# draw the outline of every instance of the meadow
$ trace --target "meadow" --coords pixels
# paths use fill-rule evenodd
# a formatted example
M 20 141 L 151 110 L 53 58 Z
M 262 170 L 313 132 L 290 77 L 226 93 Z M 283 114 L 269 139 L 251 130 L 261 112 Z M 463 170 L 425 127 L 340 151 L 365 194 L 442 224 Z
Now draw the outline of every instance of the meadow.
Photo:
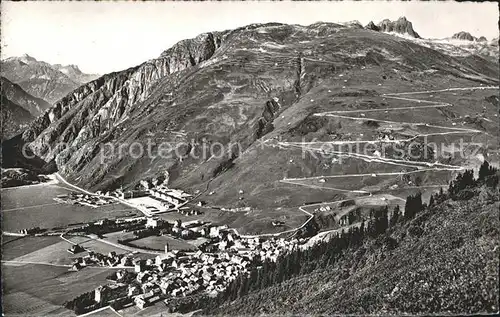
M 63 186 L 48 184 L 41 185 L 7 188 L 9 189 L 2 189 L 2 231 L 16 232 L 22 229 L 31 227 L 50 228 L 65 226 L 78 223 L 94 221 L 105 218 L 112 218 L 137 215 L 138 214 L 136 210 L 121 204 L 116 204 L 108 205 L 97 208 L 92 208 L 87 206 L 73 205 L 58 203 L 52 199 L 58 195 L 67 194 L 71 191 Z
M 87 269 L 77 272 L 69 272 L 67 267 L 58 267 L 45 265 L 28 264 L 17 266 L 2 265 L 3 297 L 3 306 L 4 312 L 7 312 L 6 316 L 18 315 L 27 316 L 74 316 L 73 312 L 63 308 L 62 305 L 67 301 L 82 293 L 92 290 L 104 283 L 109 270 L 101 269 Z

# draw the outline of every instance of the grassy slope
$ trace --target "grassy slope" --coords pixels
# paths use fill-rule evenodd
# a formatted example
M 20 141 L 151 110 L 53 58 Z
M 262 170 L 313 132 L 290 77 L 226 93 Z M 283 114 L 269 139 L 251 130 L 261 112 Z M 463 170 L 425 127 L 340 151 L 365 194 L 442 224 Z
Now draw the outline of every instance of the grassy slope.
M 429 211 L 423 212 L 409 223 L 396 226 L 389 235 L 399 243 L 393 250 L 389 250 L 385 238 L 370 240 L 357 250 L 346 253 L 343 259 L 330 268 L 318 271 L 248 295 L 220 308 L 216 313 L 229 315 L 240 314 L 334 314 L 338 313 L 369 314 L 434 313 L 473 313 L 498 311 L 498 276 L 499 254 L 498 247 L 499 231 L 498 202 L 488 204 L 482 199 L 483 193 L 469 201 L 456 202 L 448 201 Z

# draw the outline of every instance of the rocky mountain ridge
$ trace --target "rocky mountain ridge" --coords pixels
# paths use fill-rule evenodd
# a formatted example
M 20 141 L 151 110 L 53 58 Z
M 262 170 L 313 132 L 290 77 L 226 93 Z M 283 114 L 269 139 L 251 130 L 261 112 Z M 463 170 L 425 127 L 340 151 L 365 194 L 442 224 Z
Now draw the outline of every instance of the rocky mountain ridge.
M 482 36 L 478 38 L 474 36 L 473 36 L 468 32 L 462 31 L 457 33 L 452 36 L 452 39 L 464 40 L 469 41 L 485 42 L 488 40 L 483 36 Z

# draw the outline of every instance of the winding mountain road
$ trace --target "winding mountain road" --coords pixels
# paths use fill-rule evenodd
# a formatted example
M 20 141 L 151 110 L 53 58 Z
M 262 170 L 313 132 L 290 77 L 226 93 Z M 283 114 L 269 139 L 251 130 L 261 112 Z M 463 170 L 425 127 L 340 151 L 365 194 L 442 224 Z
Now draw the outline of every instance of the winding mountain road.
M 445 89 L 411 92 L 389 93 L 381 95 L 382 97 L 421 103 L 430 103 L 433 105 L 428 105 L 404 107 L 357 110 L 348 110 L 330 111 L 314 114 L 314 116 L 328 116 L 361 121 L 372 121 L 396 124 L 406 124 L 416 126 L 421 125 L 427 127 L 448 130 L 452 130 L 447 132 L 440 132 L 424 134 L 419 134 L 409 139 L 387 140 L 388 143 L 393 143 L 406 142 L 418 137 L 438 135 L 475 133 L 487 133 L 476 129 L 462 128 L 433 125 L 425 123 L 403 122 L 375 119 L 377 118 L 357 117 L 344 116 L 339 113 L 361 113 L 385 111 L 385 112 L 407 110 L 447 107 L 453 107 L 453 104 L 415 98 L 397 97 L 403 95 L 408 95 L 454 91 L 480 90 L 491 89 L 499 90 L 499 87 L 490 86 L 486 87 L 480 86 L 478 87 L 452 88 Z M 417 169 L 416 170 L 401 172 L 392 172 L 376 173 L 375 176 L 397 176 L 428 171 L 459 171 L 465 168 L 461 166 L 419 161 L 410 161 L 393 159 L 356 153 L 351 153 L 343 151 L 337 151 L 321 148 L 315 148 L 314 145 L 337 145 L 361 143 L 368 143 L 372 144 L 386 141 L 377 141 L 369 140 L 367 141 L 340 141 L 318 142 L 278 142 L 279 148 L 298 147 L 306 150 L 315 151 L 320 151 L 331 154 L 337 154 L 338 156 L 349 157 L 363 160 L 367 162 L 373 162 L 398 165 Z M 280 182 L 316 189 L 325 190 L 332 190 L 349 193 L 373 195 L 371 192 L 362 190 L 352 190 L 301 183 L 300 181 L 334 178 L 361 177 L 373 176 L 373 174 L 365 173 L 358 174 L 329 175 L 299 178 L 283 178 Z M 296 231 L 304 227 L 315 216 L 303 209 L 309 205 L 303 205 L 298 209 L 310 216 L 306 222 L 295 230 Z M 329 233 L 341 230 L 343 228 L 326 231 L 321 233 L 322 237 Z M 326 204 L 336 202 L 336 201 L 316 204 L 319 205 Z M 293 232 L 293 230 L 289 230 L 279 234 Z

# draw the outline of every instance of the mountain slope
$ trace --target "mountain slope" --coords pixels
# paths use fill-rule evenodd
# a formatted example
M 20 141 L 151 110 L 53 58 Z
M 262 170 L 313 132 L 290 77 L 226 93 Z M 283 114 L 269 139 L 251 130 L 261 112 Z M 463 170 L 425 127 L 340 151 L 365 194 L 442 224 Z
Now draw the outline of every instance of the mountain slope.
M 200 196 L 211 204 L 226 206 L 251 206 L 255 208 L 296 207 L 310 201 L 327 201 L 345 194 L 327 190 L 305 191 L 303 187 L 282 183 L 283 178 L 310 177 L 324 175 L 370 173 L 374 170 L 400 172 L 397 166 L 351 159 L 345 164 L 332 164 L 332 158 L 305 158 L 300 148 L 284 148 L 278 143 L 317 139 L 325 141 L 336 137 L 340 140 L 348 140 L 359 134 L 376 135 L 376 131 L 357 132 L 357 126 L 345 121 L 314 116 L 318 112 L 368 107 L 385 108 L 389 103 L 382 94 L 387 93 L 498 84 L 498 68 L 486 60 L 483 69 L 476 69 L 457 58 L 417 44 L 404 38 L 361 28 L 357 25 L 318 23 L 306 26 L 274 24 L 252 25 L 234 30 L 202 34 L 194 39 L 182 41 L 167 50 L 157 58 L 121 72 L 109 74 L 80 87 L 57 102 L 52 109 L 36 119 L 23 134 L 23 139 L 37 155 L 47 161 L 55 160 L 62 175 L 81 186 L 92 189 L 116 188 L 121 185 L 131 188 L 142 180 L 169 173 L 170 185 L 192 191 L 211 189 L 215 194 Z M 454 107 L 450 113 L 419 112 L 425 122 L 445 122 L 451 127 L 451 116 L 462 116 L 474 109 L 482 109 L 482 100 Z M 145 148 L 152 143 L 151 152 L 139 157 L 118 149 L 136 142 Z M 224 152 L 203 156 L 204 150 L 218 143 L 224 146 Z M 180 148 L 162 156 L 161 141 Z M 390 119 L 396 120 L 401 116 L 397 113 L 389 113 Z M 240 151 L 228 147 L 239 143 Z M 495 148 L 495 138 L 489 143 Z M 239 198 L 239 189 L 245 193 Z M 100 151 L 112 149 L 111 153 Z
M 38 60 L 26 54 L 20 57 L 11 57 L 1 61 L 1 74 L 12 82 L 17 84 L 30 94 L 34 96 L 45 100 L 52 104 L 61 98 L 69 92 L 75 89 L 90 79 L 96 78 L 96 75 L 91 75 L 79 74 L 72 66 L 63 67 L 59 65 L 54 66 L 48 63 Z
M 447 200 L 418 214 L 416 218 L 406 223 L 399 223 L 387 233 L 374 239 L 366 239 L 362 245 L 353 247 L 342 253 L 333 264 L 249 294 L 209 312 L 210 315 L 257 315 L 261 314 L 290 315 L 326 315 L 349 314 L 359 315 L 446 314 L 473 314 L 498 312 L 499 234 L 498 189 L 493 190 L 482 187 L 469 201 L 457 201 Z M 318 255 L 318 263 L 323 259 Z
M 2 105 L 1 110 L 1 137 L 2 141 L 10 138 L 21 132 L 29 123 L 33 121 L 35 117 L 28 111 L 19 105 L 14 103 L 7 98 L 2 91 L 1 100 Z
M 0 77 L 1 95 L 2 107 L 1 111 L 2 119 L 2 140 L 9 138 L 19 133 L 38 116 L 42 114 L 47 109 L 51 107 L 46 101 L 32 96 L 23 90 L 22 88 L 3 77 Z

